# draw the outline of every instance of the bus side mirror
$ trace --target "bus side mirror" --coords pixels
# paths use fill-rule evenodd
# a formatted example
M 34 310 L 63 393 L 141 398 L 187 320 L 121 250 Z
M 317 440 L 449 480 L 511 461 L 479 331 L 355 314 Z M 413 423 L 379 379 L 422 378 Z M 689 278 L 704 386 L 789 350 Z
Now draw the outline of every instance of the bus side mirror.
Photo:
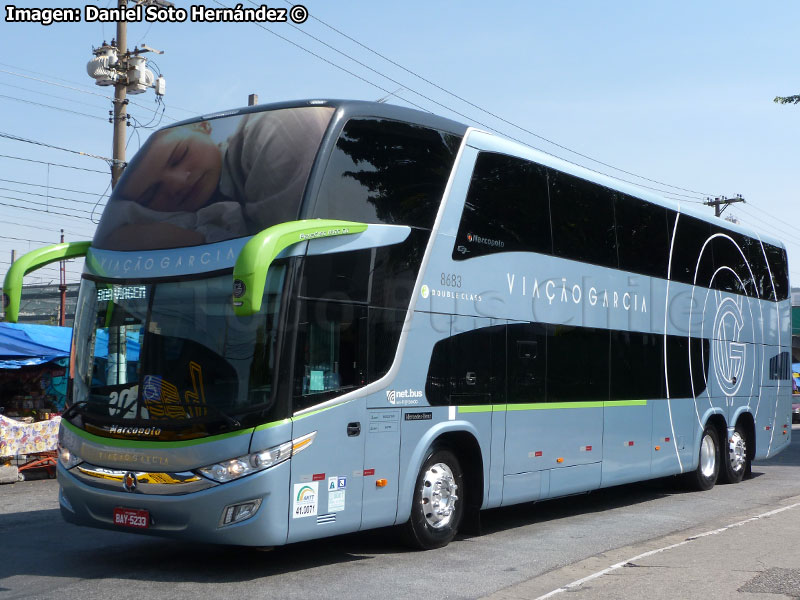
M 294 244 L 315 239 L 361 233 L 367 229 L 367 224 L 354 222 L 325 219 L 311 219 L 283 223 L 268 228 L 253 236 L 244 246 L 238 256 L 233 270 L 233 301 L 234 311 L 237 316 L 251 316 L 260 310 L 269 267 L 282 250 Z
M 5 321 L 15 323 L 17 322 L 20 305 L 23 280 L 24 276 L 48 264 L 62 260 L 86 256 L 92 242 L 86 241 L 79 242 L 67 242 L 44 247 L 27 253 L 14 262 L 5 276 L 3 287 L 3 306 L 5 313 Z

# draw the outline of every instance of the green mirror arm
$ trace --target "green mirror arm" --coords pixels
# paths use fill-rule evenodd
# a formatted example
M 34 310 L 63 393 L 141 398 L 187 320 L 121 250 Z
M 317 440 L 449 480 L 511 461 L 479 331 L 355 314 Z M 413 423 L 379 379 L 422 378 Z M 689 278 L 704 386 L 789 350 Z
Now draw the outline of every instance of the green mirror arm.
M 233 273 L 233 301 L 234 311 L 237 316 L 248 316 L 254 314 L 260 310 L 269 267 L 281 251 L 294 244 L 315 239 L 361 233 L 367 229 L 367 224 L 346 221 L 323 219 L 311 219 L 278 224 L 262 231 L 251 238 L 242 249 L 237 258 Z
M 3 304 L 5 311 L 5 320 L 13 323 L 17 322 L 20 305 L 23 280 L 24 276 L 48 264 L 62 260 L 86 256 L 92 242 L 86 241 L 66 242 L 45 247 L 26 253 L 12 264 L 4 279 L 3 290 Z

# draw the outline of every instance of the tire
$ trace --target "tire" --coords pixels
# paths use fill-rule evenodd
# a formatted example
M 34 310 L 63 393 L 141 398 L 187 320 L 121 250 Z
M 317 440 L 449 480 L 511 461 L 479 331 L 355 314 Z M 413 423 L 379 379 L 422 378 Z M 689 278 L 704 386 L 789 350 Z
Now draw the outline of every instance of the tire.
M 750 464 L 748 442 L 746 430 L 738 423 L 733 433 L 723 446 L 723 450 L 722 467 L 720 471 L 720 475 L 723 482 L 728 483 L 740 483 L 750 469 Z
M 410 519 L 403 527 L 403 536 L 407 544 L 416 549 L 428 550 L 446 546 L 456 535 L 464 513 L 464 498 L 458 496 L 459 490 L 464 490 L 463 473 L 456 455 L 447 448 L 435 447 L 429 451 L 417 477 L 413 498 Z
M 718 436 L 716 429 L 709 423 L 703 432 L 700 445 L 698 466 L 695 471 L 686 474 L 685 481 L 690 488 L 700 491 L 707 491 L 714 487 L 719 475 L 720 467 L 720 448 Z

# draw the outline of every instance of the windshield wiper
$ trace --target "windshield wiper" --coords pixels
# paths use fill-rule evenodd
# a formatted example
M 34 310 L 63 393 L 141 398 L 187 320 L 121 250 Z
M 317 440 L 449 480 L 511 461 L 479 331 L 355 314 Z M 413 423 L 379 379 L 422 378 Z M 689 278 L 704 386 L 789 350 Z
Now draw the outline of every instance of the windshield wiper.
M 86 405 L 90 402 L 86 401 L 78 401 L 67 408 L 62 414 L 62 419 L 69 419 L 74 416 L 74 414 L 79 412 L 78 407 Z

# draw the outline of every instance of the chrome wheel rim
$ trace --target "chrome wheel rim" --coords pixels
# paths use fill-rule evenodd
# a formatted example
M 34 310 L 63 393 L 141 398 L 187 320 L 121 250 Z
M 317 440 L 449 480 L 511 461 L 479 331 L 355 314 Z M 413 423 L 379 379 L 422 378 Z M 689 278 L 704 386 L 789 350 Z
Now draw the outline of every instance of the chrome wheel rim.
M 445 463 L 436 463 L 428 468 L 423 477 L 422 490 L 422 508 L 425 519 L 429 526 L 436 529 L 446 528 L 452 521 L 458 499 L 457 492 L 458 486 L 451 470 Z
M 700 469 L 701 473 L 705 478 L 709 478 L 713 477 L 715 470 L 716 455 L 714 442 L 710 435 L 704 435 L 701 443 L 700 454 Z
M 736 430 L 729 440 L 729 457 L 731 469 L 737 473 L 744 468 L 746 460 L 746 445 L 744 437 Z

